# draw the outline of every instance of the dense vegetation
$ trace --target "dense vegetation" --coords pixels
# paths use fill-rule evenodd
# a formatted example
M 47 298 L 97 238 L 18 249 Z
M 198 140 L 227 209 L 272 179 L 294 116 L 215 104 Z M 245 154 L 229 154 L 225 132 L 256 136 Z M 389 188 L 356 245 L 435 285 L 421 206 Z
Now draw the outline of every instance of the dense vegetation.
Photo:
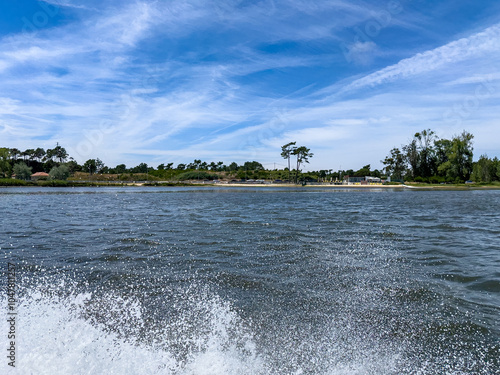
M 488 183 L 500 180 L 499 159 L 490 159 L 485 155 L 481 156 L 478 162 L 474 163 L 473 158 L 472 134 L 465 131 L 449 140 L 438 138 L 434 131 L 428 129 L 417 133 L 409 143 L 399 148 L 393 148 L 390 153 L 382 162 L 385 166 L 385 173 L 394 179 L 408 181 L 438 183 L 462 183 L 470 179 L 476 182 L 483 182 Z
M 176 166 L 172 163 L 163 163 L 154 168 L 145 163 L 129 168 L 123 163 L 109 168 L 99 158 L 86 160 L 81 166 L 58 143 L 54 149 L 39 148 L 22 151 L 15 148 L 0 148 L 0 185 L 17 184 L 10 178 L 14 175 L 17 181 L 29 181 L 34 172 L 47 172 L 49 176 L 41 178 L 47 180 L 46 184 L 54 184 L 59 181 L 60 186 L 65 186 L 64 181 L 69 180 L 84 182 L 103 181 L 150 181 L 155 184 L 160 181 L 247 180 L 274 180 L 297 183 L 307 181 L 329 182 L 341 180 L 345 176 L 363 177 L 368 176 L 386 178 L 390 177 L 393 181 L 411 181 L 425 183 L 462 183 L 470 179 L 479 183 L 491 183 L 500 180 L 500 161 L 496 158 L 490 159 L 485 155 L 481 156 L 477 162 L 473 162 L 472 134 L 465 131 L 449 140 L 438 138 L 434 131 L 427 129 L 414 135 L 408 144 L 393 148 L 382 162 L 385 166 L 383 170 L 372 170 L 369 163 L 356 171 L 351 169 L 338 171 L 329 169 L 302 173 L 301 168 L 313 155 L 306 146 L 296 146 L 296 142 L 291 142 L 281 147 L 281 155 L 288 163 L 284 168 L 267 169 L 258 161 L 248 161 L 240 165 L 235 162 L 226 165 L 223 161 L 207 162 L 197 159 L 188 164 L 180 163 Z

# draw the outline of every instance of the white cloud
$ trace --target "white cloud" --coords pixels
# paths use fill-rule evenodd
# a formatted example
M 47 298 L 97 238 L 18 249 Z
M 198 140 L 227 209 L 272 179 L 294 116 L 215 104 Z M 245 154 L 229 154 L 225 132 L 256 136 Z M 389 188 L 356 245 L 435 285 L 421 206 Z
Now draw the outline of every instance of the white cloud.
M 353 62 L 357 64 L 364 65 L 369 65 L 375 58 L 379 53 L 378 47 L 373 41 L 365 42 L 359 41 L 347 47 L 346 58 L 349 62 Z
M 33 62 L 39 60 L 54 59 L 66 55 L 73 54 L 76 52 L 74 49 L 60 48 L 55 49 L 51 48 L 41 48 L 38 46 L 33 46 L 28 48 L 11 51 L 4 52 L 4 56 L 20 62 L 27 62 L 25 61 Z
M 14 100 L 10 98 L 6 97 L 0 97 L 0 114 L 14 114 L 18 111 L 19 107 L 19 102 L 18 100 Z
M 112 16 L 108 15 L 99 19 L 93 31 L 95 35 L 102 38 L 104 42 L 109 42 L 127 45 L 129 47 L 134 45 L 145 36 L 146 31 L 150 28 L 153 23 L 153 14 L 155 11 L 150 3 L 140 2 L 140 3 L 129 5 L 125 5 L 125 9 L 121 9 Z
M 410 77 L 442 68 L 449 64 L 456 64 L 472 57 L 485 56 L 489 53 L 493 53 L 497 54 L 500 50 L 500 23 L 470 37 L 461 39 L 450 43 L 446 45 L 417 55 L 407 59 L 402 60 L 397 64 L 390 66 L 353 82 L 345 88 L 345 91 L 355 90 L 394 81 L 400 79 Z
M 461 77 L 455 80 L 446 83 L 451 86 L 456 85 L 481 84 L 485 83 L 487 84 L 492 83 L 496 81 L 500 81 L 500 73 L 487 73 L 483 74 L 476 74 L 469 76 Z
M 92 9 L 84 5 L 72 3 L 71 1 L 51 0 L 42 0 L 43 2 L 51 5 L 57 8 L 52 10 L 54 11 L 52 12 L 58 12 L 57 7 L 61 7 L 79 9 Z

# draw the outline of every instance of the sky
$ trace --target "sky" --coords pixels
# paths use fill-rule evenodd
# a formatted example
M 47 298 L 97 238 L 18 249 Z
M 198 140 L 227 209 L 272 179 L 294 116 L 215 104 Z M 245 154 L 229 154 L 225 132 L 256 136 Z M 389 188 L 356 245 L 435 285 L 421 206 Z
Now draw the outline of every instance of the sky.
M 260 1 L 222 0 L 137 1 L 133 0 L 5 0 L 0 3 L 0 148 L 54 148 L 59 142 L 78 163 L 97 157 L 110 167 L 123 163 L 132 168 L 142 162 L 154 167 L 162 163 L 187 163 L 195 160 L 232 162 L 259 161 L 267 168 L 283 168 L 287 162 L 280 156 L 282 145 L 294 141 L 315 153 L 303 170 L 337 169 L 358 169 L 367 164 L 379 169 L 391 149 L 408 143 L 416 132 L 430 128 L 440 137 L 449 139 L 465 130 L 473 134 L 475 161 L 483 154 L 500 158 L 500 1 L 496 0 L 406 0 L 372 1 L 350 0 L 264 0 Z

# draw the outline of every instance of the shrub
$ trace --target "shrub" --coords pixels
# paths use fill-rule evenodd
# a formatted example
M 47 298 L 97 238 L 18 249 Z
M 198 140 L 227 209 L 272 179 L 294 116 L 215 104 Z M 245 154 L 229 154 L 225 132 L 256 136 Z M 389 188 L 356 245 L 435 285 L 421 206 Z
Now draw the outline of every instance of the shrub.
M 133 180 L 133 176 L 130 174 L 129 174 L 124 173 L 119 175 L 119 180 L 122 181 L 129 181 Z
M 61 166 L 52 168 L 49 173 L 51 179 L 54 180 L 65 180 L 69 177 L 70 173 L 69 168 L 65 165 L 61 165 Z
M 25 186 L 30 184 L 31 183 L 23 180 L 7 178 L 3 178 L 1 179 L 0 180 L 0 186 Z
M 433 176 L 429 178 L 430 183 L 437 184 L 441 184 L 439 183 L 445 182 L 445 181 L 444 177 L 438 176 Z
M 14 165 L 13 171 L 17 178 L 23 180 L 29 180 L 31 177 L 32 172 L 32 168 L 27 166 L 25 163 L 21 162 Z
M 39 186 L 62 187 L 72 186 L 66 181 L 58 180 L 50 180 L 48 181 L 38 181 L 37 184 Z
M 417 176 L 414 180 L 414 182 L 421 183 L 425 182 L 424 178 L 420 176 Z
M 189 171 L 191 172 L 186 172 L 181 174 L 177 176 L 178 180 L 204 180 L 206 179 L 211 180 L 216 179 L 219 177 L 217 175 L 208 173 L 203 171 Z

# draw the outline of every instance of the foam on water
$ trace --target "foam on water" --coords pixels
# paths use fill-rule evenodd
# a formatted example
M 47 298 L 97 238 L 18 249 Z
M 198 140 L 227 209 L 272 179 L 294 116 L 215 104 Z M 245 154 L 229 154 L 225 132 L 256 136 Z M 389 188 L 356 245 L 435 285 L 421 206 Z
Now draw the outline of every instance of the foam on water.
M 250 335 L 244 331 L 236 314 L 218 298 L 189 301 L 194 303 L 193 309 L 203 314 L 202 319 L 204 325 L 192 328 L 192 323 L 181 319 L 174 322 L 164 321 L 162 329 L 152 329 L 142 314 L 142 307 L 137 299 L 108 294 L 104 300 L 95 301 L 91 292 L 62 295 L 58 289 L 37 288 L 24 293 L 17 306 L 16 347 L 16 369 L 9 367 L 5 358 L 1 361 L 0 373 L 5 374 L 175 374 L 254 374 L 263 373 L 263 363 L 256 353 L 255 346 Z M 7 332 L 6 317 L 2 314 L 2 332 Z M 7 306 L 7 301 L 2 297 L 2 306 Z M 62 282 L 59 287 L 66 288 Z
M 20 288 L 16 322 L 16 369 L 11 368 L 5 359 L 0 362 L 0 374 L 151 374 L 193 375 L 276 374 L 345 374 L 352 375 L 397 373 L 399 355 L 378 350 L 367 350 L 365 344 L 347 354 L 342 343 L 345 338 L 332 332 L 317 341 L 311 337 L 307 337 L 295 346 L 293 342 L 296 332 L 277 330 L 277 334 L 284 334 L 289 336 L 276 338 L 276 343 L 258 343 L 259 328 L 253 327 L 250 321 L 243 321 L 230 305 L 215 294 L 192 286 L 180 291 L 164 290 L 170 309 L 169 316 L 159 319 L 148 316 L 142 303 L 137 296 L 120 295 L 117 291 L 85 292 L 73 280 L 57 281 L 52 278 L 46 278 L 43 283 Z M 2 309 L 1 332 L 7 332 L 5 309 Z M 3 295 L 0 304 L 5 307 L 7 303 Z
M 441 358 L 427 356 L 425 345 L 416 357 L 409 356 L 411 342 L 395 338 L 391 341 L 381 339 L 373 329 L 385 329 L 377 326 L 366 329 L 335 321 L 318 331 L 306 325 L 295 331 L 290 329 L 289 323 L 276 321 L 275 332 L 265 332 L 249 318 L 243 319 L 232 305 L 214 292 L 194 284 L 187 284 L 177 289 L 160 287 L 154 307 L 146 306 L 147 302 L 138 295 L 122 289 L 94 288 L 84 287 L 68 277 L 29 277 L 38 281 L 34 284 L 21 279 L 18 294 L 16 325 L 16 369 L 8 366 L 6 356 L 0 361 L 0 374 L 165 374 L 180 375 L 289 374 L 334 375 L 441 374 L 452 375 L 495 374 L 494 361 L 484 359 L 483 363 L 471 363 L 464 348 L 456 348 L 455 355 L 443 352 Z M 2 308 L 0 332 L 8 332 L 6 310 Z M 486 346 L 471 350 L 488 355 Z M 7 299 L 2 294 L 0 306 L 7 306 Z

